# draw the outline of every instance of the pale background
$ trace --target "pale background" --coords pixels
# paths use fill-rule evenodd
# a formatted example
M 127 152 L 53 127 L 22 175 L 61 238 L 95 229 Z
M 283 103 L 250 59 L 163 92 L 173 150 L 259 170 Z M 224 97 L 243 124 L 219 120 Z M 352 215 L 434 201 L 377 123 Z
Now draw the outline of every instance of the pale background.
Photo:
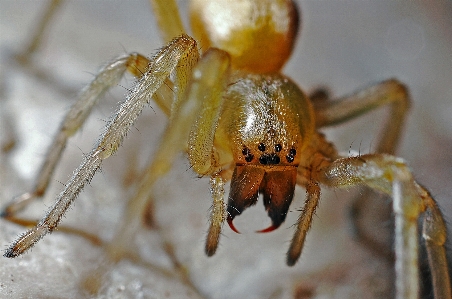
M 387 298 L 375 291 L 388 285 L 387 267 L 351 239 L 346 214 L 352 193 L 341 191 L 325 191 L 301 261 L 293 269 L 285 266 L 285 255 L 292 232 L 291 225 L 295 222 L 305 191 L 299 187 L 287 221 L 278 231 L 265 235 L 251 233 L 268 225 L 261 202 L 236 220 L 236 226 L 245 233 L 238 236 L 225 227 L 219 250 L 213 258 L 204 257 L 203 250 L 210 200 L 208 179 L 199 179 L 189 169 L 188 161 L 181 155 L 170 174 L 158 183 L 156 189 L 156 215 L 160 233 L 143 229 L 138 238 L 137 245 L 145 260 L 169 270 L 167 275 L 156 268 L 123 261 L 105 275 L 104 284 L 97 298 L 185 298 L 302 298 L 303 290 L 314 290 L 313 298 L 372 298 Z M 452 219 L 452 7 L 451 1 L 315 1 L 298 1 L 302 10 L 303 28 L 292 58 L 284 71 L 308 91 L 319 85 L 328 85 L 336 95 L 342 95 L 369 84 L 394 76 L 410 86 L 413 106 L 398 155 L 406 159 L 418 181 L 427 187 L 442 207 L 447 221 Z M 125 51 L 136 51 L 151 56 L 161 45 L 149 3 L 145 1 L 69 1 L 64 4 L 52 27 L 46 46 L 36 57 L 36 63 L 56 77 L 54 84 L 40 81 L 11 61 L 11 53 L 22 49 L 45 5 L 42 1 L 1 1 L 0 6 L 0 142 L 6 142 L 12 131 L 18 143 L 10 153 L 0 153 L 0 204 L 30 187 L 49 143 L 62 117 L 73 102 L 77 93 L 92 77 L 103 63 Z M 80 293 L 80 281 L 97 266 L 103 252 L 82 238 L 57 232 L 45 238 L 28 254 L 13 260 L 0 257 L 0 298 L 76 298 L 86 294 Z M 126 171 L 135 169 L 133 163 L 143 167 L 158 142 L 166 118 L 153 104 L 154 111 L 148 108 L 116 156 L 109 159 L 69 212 L 62 223 L 97 234 L 107 241 L 111 237 L 124 205 L 132 190 L 122 186 Z M 43 203 L 39 201 L 22 214 L 29 218 L 40 218 L 68 177 L 80 162 L 82 155 L 91 149 L 105 121 L 114 110 L 133 80 L 129 77 L 100 104 L 80 134 L 69 141 L 66 153 Z M 326 133 L 345 154 L 351 148 L 364 154 L 374 147 L 378 129 L 385 114 L 383 110 Z M 176 256 L 188 273 L 199 294 L 177 277 L 162 247 L 162 234 L 174 244 Z M 5 248 L 24 228 L 0 220 L 0 248 Z M 186 1 L 179 1 L 185 12 Z

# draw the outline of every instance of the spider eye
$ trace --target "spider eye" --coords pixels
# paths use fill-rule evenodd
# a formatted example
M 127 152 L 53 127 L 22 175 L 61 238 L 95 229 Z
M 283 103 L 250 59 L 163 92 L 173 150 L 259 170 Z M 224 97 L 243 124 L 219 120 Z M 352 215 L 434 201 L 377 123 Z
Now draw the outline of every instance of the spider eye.
M 286 156 L 286 158 L 287 162 L 292 163 L 294 161 L 296 153 L 296 150 L 293 148 L 292 147 L 289 151 L 289 152 Z
M 276 165 L 280 163 L 280 159 L 278 155 L 273 153 L 271 154 L 263 154 L 259 159 L 260 164 L 265 165 Z
M 254 155 L 252 154 L 250 149 L 246 147 L 245 146 L 242 150 L 242 153 L 244 157 L 246 162 L 250 162 L 254 159 Z

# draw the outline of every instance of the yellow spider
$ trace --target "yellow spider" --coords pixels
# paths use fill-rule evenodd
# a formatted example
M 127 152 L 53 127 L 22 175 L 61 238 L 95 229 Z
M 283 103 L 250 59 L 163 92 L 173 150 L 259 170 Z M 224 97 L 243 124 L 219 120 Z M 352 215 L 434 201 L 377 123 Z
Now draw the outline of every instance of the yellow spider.
M 4 256 L 12 258 L 24 253 L 57 227 L 65 212 L 101 166 L 103 160 L 114 154 L 144 108 L 153 100 L 168 116 L 169 122 L 153 159 L 140 182 L 138 190 L 129 202 L 119 229 L 106 250 L 111 260 L 119 260 L 124 256 L 135 232 L 141 224 L 140 216 L 146 209 L 155 182 L 169 171 L 179 152 L 187 152 L 191 168 L 200 176 L 209 176 L 213 203 L 205 249 L 208 257 L 216 253 L 224 221 L 237 233 L 232 220 L 257 202 L 260 193 L 272 225 L 259 232 L 269 232 L 279 227 L 285 220 L 297 184 L 306 189 L 306 199 L 287 253 L 287 264 L 292 267 L 299 259 L 320 198 L 320 186 L 335 187 L 348 187 L 361 184 L 392 196 L 395 219 L 395 243 L 396 299 L 419 299 L 418 240 L 419 221 L 428 256 L 435 298 L 451 298 L 449 273 L 445 252 L 446 228 L 439 208 L 427 190 L 415 181 L 404 160 L 393 156 L 410 103 L 408 91 L 402 83 L 393 79 L 365 88 L 351 95 L 333 101 L 325 94 L 319 93 L 311 99 L 289 78 L 280 72 L 294 46 L 300 21 L 297 8 L 292 1 L 192 1 L 190 15 L 194 39 L 185 33 L 174 2 L 154 0 L 153 5 L 166 45 L 151 58 L 135 53 L 117 57 L 102 69 L 80 95 L 79 99 L 67 114 L 50 148 L 34 189 L 16 198 L 2 213 L 7 218 L 44 193 L 68 138 L 78 130 L 99 98 L 119 81 L 127 70 L 139 79 L 107 124 L 95 147 L 87 154 L 46 215 L 36 226 L 21 236 L 5 252 Z M 319 130 L 324 127 L 336 125 L 386 104 L 391 111 L 375 153 L 348 157 L 343 157 Z M 224 203 L 224 186 L 230 179 L 231 185 L 228 201 Z

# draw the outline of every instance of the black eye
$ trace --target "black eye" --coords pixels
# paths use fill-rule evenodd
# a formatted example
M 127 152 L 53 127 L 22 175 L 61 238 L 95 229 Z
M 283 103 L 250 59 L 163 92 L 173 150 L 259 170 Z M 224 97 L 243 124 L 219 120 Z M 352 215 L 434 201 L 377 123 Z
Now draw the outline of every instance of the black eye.
M 286 160 L 290 163 L 294 161 L 294 156 L 288 155 L 286 156 Z
M 261 143 L 258 145 L 258 149 L 263 152 L 264 150 L 265 152 L 266 146 L 265 148 L 265 144 Z
M 263 154 L 259 159 L 260 164 L 267 165 L 275 165 L 280 163 L 280 159 L 279 156 L 273 153 L 274 154 Z
M 270 156 L 271 162 L 270 164 L 278 164 L 280 163 L 280 159 L 278 155 L 274 154 L 273 154 Z
M 296 150 L 293 148 L 292 147 L 289 151 L 289 152 L 286 156 L 286 160 L 290 163 L 294 161 L 294 158 L 296 154 Z
M 251 162 L 253 160 L 254 156 L 251 152 L 251 150 L 249 148 L 245 147 L 242 150 L 242 154 L 244 155 L 246 163 L 247 162 Z
M 275 152 L 280 152 L 282 149 L 282 145 L 280 144 L 276 144 L 275 147 Z

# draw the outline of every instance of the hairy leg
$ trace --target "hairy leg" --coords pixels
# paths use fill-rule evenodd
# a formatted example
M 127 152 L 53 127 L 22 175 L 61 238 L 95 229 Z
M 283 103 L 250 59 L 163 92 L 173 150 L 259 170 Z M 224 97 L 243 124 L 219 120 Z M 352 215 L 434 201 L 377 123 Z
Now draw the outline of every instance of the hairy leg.
M 414 181 L 411 172 L 402 159 L 382 154 L 374 154 L 348 158 L 338 159 L 320 171 L 319 176 L 320 182 L 332 187 L 347 187 L 359 184 L 363 184 L 392 196 L 395 217 L 396 299 L 419 299 L 418 238 L 418 219 L 421 214 L 423 218 L 423 237 L 430 256 L 430 267 L 433 274 L 433 289 L 437 298 L 451 298 L 450 274 L 447 265 L 445 249 L 446 229 L 444 220 L 434 200 L 425 189 Z
M 187 36 L 181 36 L 173 41 L 157 53 L 147 71 L 139 81 L 107 125 L 97 144 L 89 154 L 87 154 L 79 167 L 74 173 L 71 179 L 66 183 L 65 188 L 57 198 L 55 203 L 49 210 L 37 226 L 33 228 L 23 235 L 6 250 L 5 256 L 10 257 L 14 257 L 21 254 L 30 248 L 44 236 L 48 233 L 54 230 L 69 207 L 87 183 L 89 183 L 96 171 L 100 168 L 102 161 L 116 152 L 130 128 L 141 113 L 142 110 L 147 106 L 153 95 L 180 63 L 184 63 L 187 57 L 194 49 L 197 50 L 195 41 Z
M 213 50 L 207 52 L 193 70 L 189 68 L 180 70 L 187 73 L 183 76 L 191 77 L 192 72 L 199 75 L 193 75 L 191 82 L 187 87 L 187 91 L 173 107 L 169 123 L 151 163 L 144 172 L 143 178 L 140 182 L 138 190 L 129 202 L 126 214 L 115 237 L 111 244 L 111 252 L 114 259 L 120 258 L 122 251 L 126 251 L 137 229 L 141 224 L 141 219 L 136 215 L 143 215 L 151 195 L 153 186 L 156 180 L 166 174 L 171 167 L 178 153 L 188 150 L 191 165 L 194 171 L 201 175 L 205 174 L 212 175 L 211 185 L 214 202 L 213 212 L 211 220 L 211 233 L 207 239 L 214 243 L 205 246 L 210 248 L 210 253 L 217 245 L 222 223 L 217 222 L 221 218 L 221 203 L 223 199 L 222 190 L 224 183 L 224 179 L 217 175 L 219 165 L 214 161 L 213 139 L 223 101 L 222 93 L 228 77 L 229 65 L 229 57 L 222 50 Z
M 342 123 L 388 105 L 390 110 L 381 130 L 375 153 L 394 154 L 400 141 L 403 128 L 411 102 L 408 91 L 404 85 L 397 80 L 391 79 L 371 86 L 339 99 L 329 99 L 328 92 L 320 90 L 313 93 L 313 101 L 315 106 L 318 126 L 328 126 Z M 387 258 L 389 262 L 393 262 L 392 241 L 392 226 L 388 224 L 388 233 L 380 234 L 386 230 L 377 230 L 373 228 L 373 221 L 370 225 L 368 219 L 376 219 L 380 222 L 391 223 L 391 208 L 387 205 L 373 203 L 382 197 L 368 188 L 364 188 L 362 192 L 352 200 L 350 211 L 351 227 L 356 238 L 374 252 Z M 371 205 L 374 210 L 367 210 Z M 378 212 L 373 211 L 378 208 Z
M 82 91 L 79 95 L 78 99 L 68 112 L 63 121 L 47 152 L 45 159 L 36 177 L 35 185 L 32 190 L 16 197 L 4 208 L 1 214 L 4 217 L 11 216 L 23 208 L 36 198 L 44 195 L 65 147 L 69 138 L 77 132 L 90 114 L 93 108 L 97 103 L 110 88 L 116 86 L 127 70 L 135 74 L 141 75 L 147 67 L 149 60 L 141 55 L 134 53 L 127 55 L 123 55 L 114 59 L 101 69 L 98 74 Z

